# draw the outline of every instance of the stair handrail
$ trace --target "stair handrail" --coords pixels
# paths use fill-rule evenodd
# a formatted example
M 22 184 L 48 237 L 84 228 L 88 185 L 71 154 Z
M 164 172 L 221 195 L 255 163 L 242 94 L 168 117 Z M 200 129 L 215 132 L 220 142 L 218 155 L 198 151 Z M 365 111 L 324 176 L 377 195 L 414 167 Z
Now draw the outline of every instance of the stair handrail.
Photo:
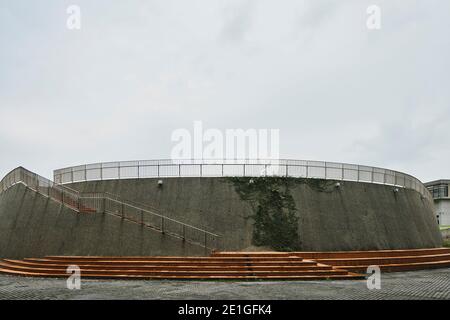
M 218 249 L 218 244 L 220 236 L 208 231 L 182 222 L 168 217 L 158 213 L 156 209 L 146 205 L 123 199 L 119 196 L 104 192 L 98 193 L 82 193 L 67 186 L 56 183 L 48 179 L 30 171 L 22 167 L 19 167 L 9 172 L 0 182 L 0 194 L 19 183 L 23 184 L 32 190 L 63 204 L 77 211 L 88 208 L 83 204 L 90 199 L 102 199 L 103 207 L 99 206 L 94 201 L 94 209 L 106 212 L 105 201 L 112 201 L 118 203 L 122 209 L 122 218 L 124 214 L 123 210 L 125 206 L 153 216 L 161 219 L 161 226 L 145 224 L 131 219 L 127 219 L 136 223 L 144 225 L 192 243 L 198 244 L 202 246 L 206 249 Z M 193 230 L 201 233 L 203 237 L 203 241 L 196 241 L 187 237 L 187 230 Z M 181 227 L 181 234 L 169 230 L 163 227 L 169 222 Z M 210 241 L 207 240 L 210 236 Z
M 127 199 L 125 199 L 119 195 L 108 192 L 103 191 L 101 192 L 80 192 L 81 197 L 85 197 L 91 195 L 99 194 L 103 194 L 108 198 L 129 204 L 130 205 L 144 209 L 152 213 L 153 214 L 166 217 L 170 220 L 172 220 L 176 221 L 177 220 L 165 216 L 165 211 L 164 213 L 160 213 L 161 209 L 151 205 Z M 180 221 L 177 221 L 180 223 L 190 227 L 204 231 L 212 235 L 215 235 L 219 237 L 221 236 L 213 233 L 214 232 L 208 231 L 203 225 L 202 228 L 196 227 Z
M 220 235 L 166 216 L 162 214 L 158 213 L 156 209 L 148 205 L 129 200 L 126 200 L 117 195 L 106 192 L 88 192 L 86 193 L 80 193 L 80 198 L 83 206 L 92 208 L 101 213 L 109 213 L 124 218 L 127 216 L 125 209 L 129 209 L 133 216 L 139 215 L 139 217 L 134 219 L 129 217 L 127 219 L 139 224 L 152 228 L 176 237 L 188 242 L 198 244 L 207 249 L 218 249 L 220 239 Z M 158 224 L 145 222 L 144 214 L 150 215 L 151 217 L 160 219 Z M 189 231 L 199 232 L 201 235 L 201 242 L 188 236 Z M 168 222 L 173 223 L 175 228 L 170 229 Z M 113 206 L 107 201 L 115 203 Z M 178 232 L 172 230 L 179 228 Z
M 18 183 L 21 183 L 25 185 L 29 188 L 38 193 L 53 199 L 67 205 L 78 210 L 79 206 L 80 193 L 78 191 L 66 186 L 54 182 L 44 177 L 30 171 L 22 167 L 17 167 L 8 173 L 0 182 L 0 193 L 2 193 Z

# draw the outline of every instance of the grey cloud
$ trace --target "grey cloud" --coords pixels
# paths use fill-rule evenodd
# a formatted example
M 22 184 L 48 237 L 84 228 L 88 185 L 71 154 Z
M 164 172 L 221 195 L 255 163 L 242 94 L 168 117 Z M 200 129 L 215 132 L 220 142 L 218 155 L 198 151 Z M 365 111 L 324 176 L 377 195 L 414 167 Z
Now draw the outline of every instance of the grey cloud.
M 255 2 L 251 0 L 246 0 L 236 3 L 227 5 L 226 7 L 222 9 L 223 23 L 223 27 L 220 34 L 220 37 L 224 42 L 239 43 L 244 40 L 246 34 L 251 26 L 251 16 L 255 6 Z
M 202 120 L 206 128 L 280 129 L 282 157 L 348 162 L 389 167 L 416 175 L 423 180 L 450 177 L 448 131 L 450 94 L 449 89 L 450 43 L 444 35 L 450 26 L 450 2 L 443 0 L 401 2 L 388 0 L 377 1 L 382 9 L 382 30 L 370 32 L 365 26 L 366 8 L 372 1 L 351 0 L 346 2 L 318 0 L 254 1 L 178 0 L 162 1 L 77 1 L 82 11 L 82 29 L 78 32 L 67 31 L 65 24 L 67 2 L 10 0 L 0 4 L 0 176 L 17 164 L 50 176 L 54 168 L 89 162 L 169 157 L 172 145 L 170 139 L 172 131 L 179 128 L 192 129 L 193 120 Z

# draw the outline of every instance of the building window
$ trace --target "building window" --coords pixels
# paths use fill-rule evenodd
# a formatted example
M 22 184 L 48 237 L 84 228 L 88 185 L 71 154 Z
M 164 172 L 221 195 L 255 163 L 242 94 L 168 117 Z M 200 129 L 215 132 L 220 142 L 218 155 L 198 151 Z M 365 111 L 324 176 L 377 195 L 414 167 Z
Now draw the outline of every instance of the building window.
M 430 192 L 435 199 L 442 198 L 447 198 L 448 196 L 448 184 L 438 184 L 440 185 L 435 185 L 427 187 Z

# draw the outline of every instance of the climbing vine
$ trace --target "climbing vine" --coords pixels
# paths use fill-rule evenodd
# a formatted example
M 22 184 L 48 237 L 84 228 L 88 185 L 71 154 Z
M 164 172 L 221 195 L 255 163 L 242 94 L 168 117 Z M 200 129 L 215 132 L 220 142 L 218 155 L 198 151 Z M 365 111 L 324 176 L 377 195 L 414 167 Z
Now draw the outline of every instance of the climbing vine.
M 285 177 L 256 177 L 252 178 L 244 177 L 231 177 L 227 179 L 233 183 L 236 191 L 242 199 L 250 203 L 254 214 L 250 217 L 254 219 L 253 238 L 253 244 L 257 246 L 267 246 L 279 251 L 292 251 L 299 250 L 301 246 L 298 231 L 299 219 L 295 202 L 289 190 L 297 184 L 307 184 L 311 189 L 321 192 L 332 192 L 332 182 L 319 179 L 309 179 Z
M 243 200 L 249 201 L 254 213 L 251 217 L 254 219 L 253 240 L 254 245 L 261 246 L 268 246 L 279 251 L 291 251 L 299 249 L 298 240 L 298 218 L 296 215 L 296 210 L 295 203 L 289 191 L 291 183 L 288 179 L 278 178 L 249 178 L 233 177 L 229 179 L 234 185 L 237 192 Z

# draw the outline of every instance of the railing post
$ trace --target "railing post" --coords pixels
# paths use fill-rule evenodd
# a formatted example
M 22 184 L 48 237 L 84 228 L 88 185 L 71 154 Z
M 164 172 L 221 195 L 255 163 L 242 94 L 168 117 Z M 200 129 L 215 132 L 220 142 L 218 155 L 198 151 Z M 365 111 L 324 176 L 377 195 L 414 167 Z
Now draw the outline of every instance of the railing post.
M 141 216 L 141 224 L 144 225 L 144 211 L 142 210 L 140 210 Z
M 161 217 L 161 230 L 163 234 L 165 233 L 164 229 L 165 225 L 164 227 L 165 222 L 164 217 Z
M 183 226 L 183 241 L 187 240 L 186 239 L 186 234 L 185 225 L 183 224 L 182 228 Z
M 106 212 L 106 199 L 105 195 L 102 195 L 102 213 L 105 214 Z
M 207 234 L 208 233 L 204 232 L 204 244 L 205 250 L 207 247 Z
M 218 250 L 218 237 L 216 236 L 213 237 L 214 241 L 214 245 L 213 250 L 214 251 Z
M 121 218 L 124 219 L 124 204 L 125 203 L 121 202 Z

